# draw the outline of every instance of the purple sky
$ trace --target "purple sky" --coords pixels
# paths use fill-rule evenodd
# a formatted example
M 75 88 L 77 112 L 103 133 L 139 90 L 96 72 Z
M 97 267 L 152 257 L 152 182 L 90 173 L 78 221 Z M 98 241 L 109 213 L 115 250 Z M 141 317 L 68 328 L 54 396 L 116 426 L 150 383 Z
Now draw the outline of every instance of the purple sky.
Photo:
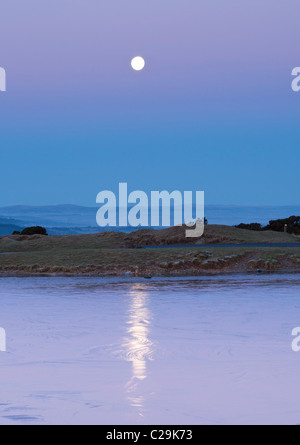
M 300 65 L 299 42 L 299 22 L 300 4 L 298 0 L 220 0 L 150 1 L 124 0 L 120 1 L 80 0 L 2 0 L 0 22 L 0 63 L 7 71 L 7 92 L 0 95 L 0 118 L 1 132 L 0 165 L 1 205 L 18 204 L 46 204 L 63 203 L 94 204 L 96 195 L 102 189 L 116 189 L 118 182 L 127 181 L 132 189 L 153 190 L 159 189 L 204 190 L 209 203 L 256 204 L 295 204 L 299 203 L 297 189 L 290 187 L 291 178 L 297 178 L 300 159 L 299 130 L 300 95 L 291 91 L 291 70 Z M 130 70 L 130 59 L 141 54 L 146 60 L 146 70 L 138 73 Z

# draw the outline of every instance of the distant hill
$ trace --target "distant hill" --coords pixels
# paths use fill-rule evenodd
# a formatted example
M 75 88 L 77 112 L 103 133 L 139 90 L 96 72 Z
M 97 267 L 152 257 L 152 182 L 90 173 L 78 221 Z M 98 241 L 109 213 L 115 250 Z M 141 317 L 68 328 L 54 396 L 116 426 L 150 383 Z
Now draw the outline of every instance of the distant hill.
M 48 228 L 53 227 L 78 228 L 79 227 L 97 227 L 96 220 L 97 207 L 85 207 L 73 205 L 38 206 L 25 206 L 22 205 L 18 206 L 4 207 L 0 208 L 0 217 L 10 217 L 21 221 L 25 226 L 40 225 L 44 226 Z
M 13 231 L 19 231 L 23 230 L 24 227 L 21 221 L 11 218 L 5 217 L 1 217 L 0 215 L 0 236 L 12 234 Z
M 6 224 L 0 224 L 0 236 L 6 235 L 10 235 L 11 234 L 15 231 L 22 231 L 24 227 L 16 226 L 18 225 Z
M 94 214 L 98 207 L 87 207 L 67 204 L 65 205 L 60 205 L 38 206 L 32 206 L 20 205 L 4 207 L 0 207 L 0 215 L 18 215 L 23 214 L 21 215 L 32 214 L 75 214 L 90 213 Z
M 88 207 L 66 204 L 68 205 L 34 206 L 28 206 L 20 205 L 0 208 L 0 224 L 24 227 L 40 225 L 47 228 L 48 234 L 77 234 L 103 232 L 109 230 L 98 227 L 96 223 L 96 214 L 99 207 Z M 266 226 L 270 220 L 286 218 L 293 215 L 300 215 L 300 205 L 288 206 L 245 206 L 223 205 L 205 205 L 205 214 L 209 224 L 229 225 L 230 226 L 237 225 L 241 223 L 251 223 L 256 222 Z M 137 229 L 129 227 L 127 229 L 115 228 L 115 231 L 123 231 L 130 232 Z M 8 230 L 7 227 L 2 230 Z
M 22 225 L 22 222 L 19 220 L 13 219 L 15 218 L 7 217 L 1 217 L 0 215 L 0 224 L 9 224 L 18 225 Z

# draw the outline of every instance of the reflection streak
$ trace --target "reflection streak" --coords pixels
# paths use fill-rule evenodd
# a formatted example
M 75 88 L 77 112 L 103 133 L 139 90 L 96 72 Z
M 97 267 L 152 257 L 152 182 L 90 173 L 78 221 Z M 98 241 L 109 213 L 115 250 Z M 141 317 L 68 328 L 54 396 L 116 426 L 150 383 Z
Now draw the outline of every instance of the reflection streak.
M 129 316 L 127 332 L 128 337 L 124 346 L 127 360 L 132 362 L 132 377 L 126 385 L 126 390 L 129 395 L 128 398 L 132 406 L 140 408 L 140 409 L 144 407 L 144 396 L 138 393 L 139 387 L 139 383 L 147 378 L 147 361 L 152 359 L 153 346 L 153 342 L 149 339 L 149 335 L 152 315 L 147 305 L 148 303 L 147 285 L 139 284 L 134 284 L 130 292 L 131 297 L 132 297 L 129 310 Z M 139 415 L 143 415 L 141 411 Z

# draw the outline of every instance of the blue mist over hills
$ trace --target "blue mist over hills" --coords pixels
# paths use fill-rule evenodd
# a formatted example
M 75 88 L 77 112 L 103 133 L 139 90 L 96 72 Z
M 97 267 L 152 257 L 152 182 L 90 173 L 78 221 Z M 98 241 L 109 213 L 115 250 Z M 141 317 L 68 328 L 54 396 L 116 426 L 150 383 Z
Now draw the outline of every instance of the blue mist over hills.
M 58 205 L 56 206 L 18 206 L 4 207 L 0 208 L 0 235 L 5 235 L 10 234 L 15 230 L 34 225 L 40 225 L 46 227 L 49 234 L 72 234 L 95 233 L 110 230 L 130 232 L 139 228 L 129 227 L 110 227 L 102 228 L 96 225 L 96 215 L 99 207 L 87 207 L 72 205 Z M 205 216 L 210 224 L 230 225 L 231 226 L 236 225 L 242 222 L 247 223 L 256 222 L 265 225 L 271 220 L 275 219 L 284 218 L 294 215 L 300 215 L 300 205 L 290 206 L 252 206 L 218 205 L 205 205 Z M 171 226 L 173 219 L 173 209 L 171 209 Z

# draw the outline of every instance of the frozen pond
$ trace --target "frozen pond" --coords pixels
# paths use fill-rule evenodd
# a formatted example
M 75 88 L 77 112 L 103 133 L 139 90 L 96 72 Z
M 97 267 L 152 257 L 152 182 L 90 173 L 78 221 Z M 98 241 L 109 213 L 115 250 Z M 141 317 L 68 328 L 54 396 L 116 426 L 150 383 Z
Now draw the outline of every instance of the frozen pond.
M 300 324 L 300 275 L 237 275 L 230 276 L 176 279 L 118 279 L 74 278 L 0 278 L 0 326 L 5 329 L 7 337 L 7 352 L 0 352 L 0 424 L 252 424 L 269 423 L 300 424 L 300 354 L 292 351 L 292 329 Z

